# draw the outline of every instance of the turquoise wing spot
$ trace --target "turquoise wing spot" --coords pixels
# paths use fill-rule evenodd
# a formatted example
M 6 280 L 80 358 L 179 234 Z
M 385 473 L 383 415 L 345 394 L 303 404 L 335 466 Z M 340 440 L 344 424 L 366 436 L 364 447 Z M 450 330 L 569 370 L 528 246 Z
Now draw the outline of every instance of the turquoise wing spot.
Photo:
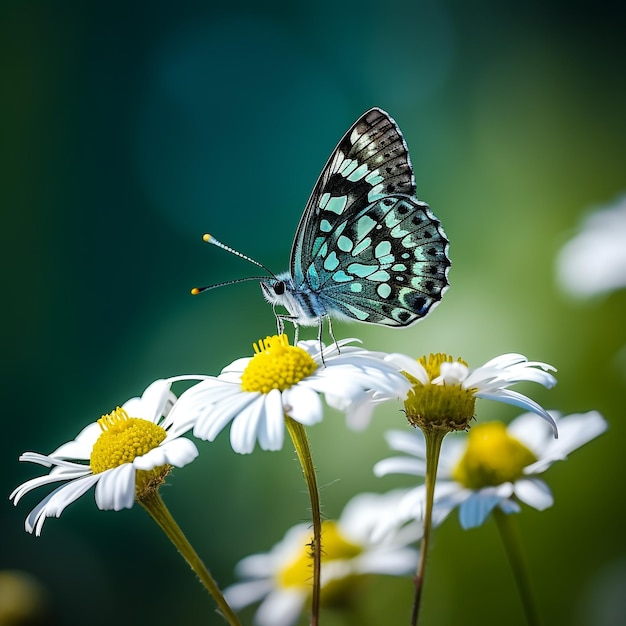
M 344 211 L 348 200 L 347 196 L 341 196 L 337 197 L 331 197 L 326 204 L 325 210 L 341 215 Z
M 324 269 L 330 271 L 334 271 L 339 266 L 340 262 L 335 251 L 331 251 L 324 261 Z
M 369 249 L 372 243 L 371 238 L 367 237 L 361 240 L 354 248 L 352 251 L 352 256 L 355 257 Z
M 370 314 L 350 304 L 345 304 L 346 308 L 351 311 L 355 318 L 359 320 L 364 321 L 369 318 Z
M 377 292 L 380 297 L 386 299 L 390 296 L 392 291 L 390 286 L 388 283 L 384 282 L 378 285 L 376 289 Z
M 353 241 L 344 235 L 340 235 L 337 240 L 337 246 L 341 251 L 346 252 L 350 252 L 353 247 Z
M 341 283 L 348 282 L 354 280 L 354 277 L 347 274 L 342 270 L 339 270 L 332 275 L 332 279 L 337 282 Z
M 391 277 L 387 271 L 383 270 L 379 270 L 373 273 L 368 276 L 368 280 L 376 282 L 385 282 L 389 281 Z
M 359 240 L 365 237 L 369 232 L 377 226 L 377 222 L 368 215 L 365 215 L 358 219 L 356 231 Z
M 384 181 L 384 177 L 380 175 L 379 170 L 374 170 L 366 176 L 365 181 L 369 184 L 373 186 L 373 187 Z
M 380 258 L 390 254 L 392 247 L 390 241 L 382 241 L 375 247 L 374 253 L 377 258 Z
M 365 163 L 358 166 L 348 177 L 347 175 L 347 180 L 351 182 L 356 182 L 363 178 L 368 174 L 369 170 L 368 165 Z
M 347 268 L 348 272 L 360 278 L 365 278 L 369 277 L 372 273 L 376 271 L 377 266 L 367 265 L 356 263 L 351 263 Z

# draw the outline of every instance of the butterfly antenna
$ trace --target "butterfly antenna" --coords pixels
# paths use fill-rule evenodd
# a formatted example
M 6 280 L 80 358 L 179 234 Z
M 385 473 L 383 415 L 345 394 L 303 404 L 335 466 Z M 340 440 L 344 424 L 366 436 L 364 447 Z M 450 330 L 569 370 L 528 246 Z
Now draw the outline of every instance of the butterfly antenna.
M 197 295 L 203 292 L 220 287 L 228 285 L 235 284 L 248 281 L 265 279 L 268 278 L 264 276 L 262 277 L 249 277 L 231 280 L 208 286 L 199 287 L 195 287 L 191 289 L 191 295 Z
M 203 240 L 247 261 L 263 269 L 270 274 L 273 278 L 277 278 L 272 271 L 260 262 L 232 248 L 221 242 L 211 235 L 207 233 L 203 235 Z M 254 280 L 261 280 L 267 277 L 264 276 L 262 277 L 250 277 L 232 280 L 223 282 L 213 285 L 201 287 L 194 287 L 191 291 L 192 295 L 196 295 L 205 291 L 227 285 Z

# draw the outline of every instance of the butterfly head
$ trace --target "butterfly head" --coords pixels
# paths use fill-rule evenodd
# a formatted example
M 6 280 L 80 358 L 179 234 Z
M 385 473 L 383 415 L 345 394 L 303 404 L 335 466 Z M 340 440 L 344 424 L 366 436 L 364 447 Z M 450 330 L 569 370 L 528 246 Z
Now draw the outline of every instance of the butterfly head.
M 302 287 L 298 290 L 290 272 L 287 271 L 270 278 L 263 278 L 259 280 L 264 299 L 274 307 L 281 306 L 287 310 L 288 315 L 278 315 L 285 319 L 289 319 L 298 325 L 305 326 L 314 326 L 319 324 L 321 319 L 327 316 L 327 311 L 315 294 Z

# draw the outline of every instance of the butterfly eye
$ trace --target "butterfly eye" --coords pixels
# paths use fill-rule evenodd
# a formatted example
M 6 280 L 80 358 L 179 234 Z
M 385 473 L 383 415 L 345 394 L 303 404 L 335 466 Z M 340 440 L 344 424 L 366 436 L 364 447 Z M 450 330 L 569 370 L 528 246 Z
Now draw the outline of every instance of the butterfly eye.
M 273 289 L 276 295 L 283 295 L 285 291 L 285 283 L 282 281 L 278 281 L 273 285 Z

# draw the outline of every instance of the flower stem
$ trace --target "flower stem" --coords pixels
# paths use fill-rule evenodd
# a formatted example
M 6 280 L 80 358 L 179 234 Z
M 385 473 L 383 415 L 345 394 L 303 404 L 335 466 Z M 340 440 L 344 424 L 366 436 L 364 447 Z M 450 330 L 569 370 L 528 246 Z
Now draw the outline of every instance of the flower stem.
M 219 610 L 230 626 L 241 626 L 240 621 L 226 601 L 214 579 L 191 545 L 165 505 L 158 491 L 154 490 L 139 501 L 146 510 L 167 536 L 200 579 L 202 583 L 217 603 Z
M 424 585 L 425 566 L 432 527 L 432 517 L 437 468 L 442 443 L 447 431 L 435 428 L 423 428 L 426 445 L 426 464 L 425 481 L 426 497 L 423 534 L 420 550 L 420 557 L 416 574 L 414 579 L 415 589 L 414 603 L 411 621 L 411 626 L 417 625 L 422 593 Z
M 315 469 L 313 463 L 308 440 L 304 426 L 285 414 L 285 422 L 300 462 L 309 493 L 311 505 L 313 529 L 313 539 L 311 544 L 313 563 L 313 583 L 311 613 L 311 626 L 318 626 L 319 620 L 320 592 L 321 562 L 321 530 L 322 526 L 319 493 Z
M 531 582 L 528 565 L 522 545 L 518 527 L 513 515 L 507 515 L 497 507 L 492 511 L 499 531 L 516 581 L 526 617 L 527 622 L 529 626 L 539 626 L 540 621 L 535 598 Z

